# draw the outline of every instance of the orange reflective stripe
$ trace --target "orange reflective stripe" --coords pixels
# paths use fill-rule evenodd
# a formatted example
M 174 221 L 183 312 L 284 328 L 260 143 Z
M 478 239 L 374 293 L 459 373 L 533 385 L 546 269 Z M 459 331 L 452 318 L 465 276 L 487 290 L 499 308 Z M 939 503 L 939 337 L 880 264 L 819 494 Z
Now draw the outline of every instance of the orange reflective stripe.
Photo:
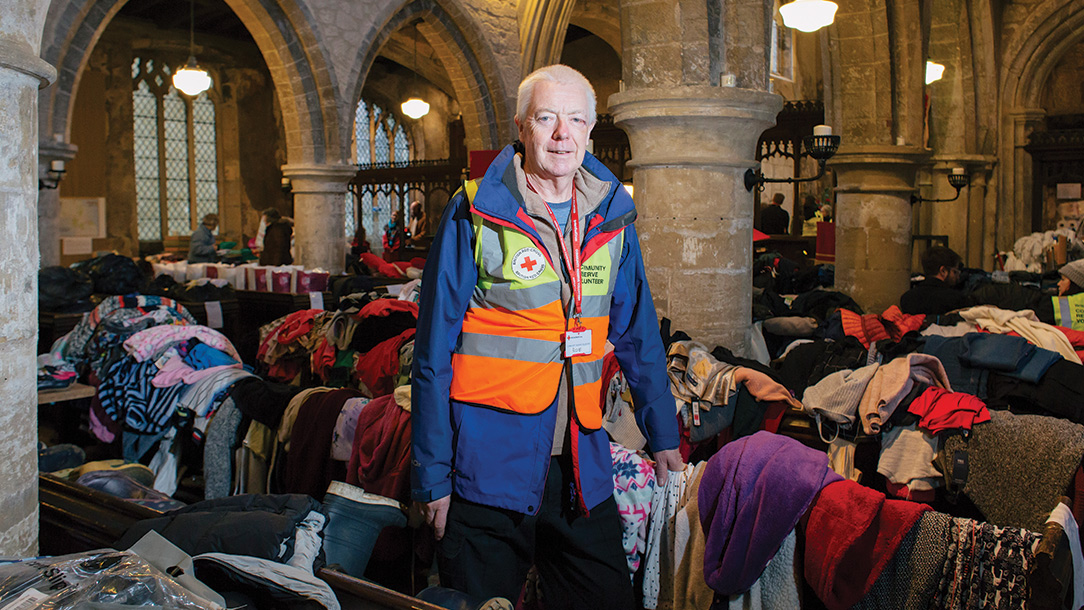
M 515 311 L 502 308 L 486 308 L 470 307 L 465 314 L 462 331 L 472 333 L 512 336 L 549 341 L 560 341 L 565 321 L 559 302 L 555 302 L 539 308 Z
M 460 354 L 453 354 L 452 363 L 454 372 L 451 387 L 451 398 L 458 401 L 480 404 L 496 408 L 524 414 L 534 414 L 542 412 L 552 404 L 560 381 L 562 363 L 558 361 L 546 364 Z

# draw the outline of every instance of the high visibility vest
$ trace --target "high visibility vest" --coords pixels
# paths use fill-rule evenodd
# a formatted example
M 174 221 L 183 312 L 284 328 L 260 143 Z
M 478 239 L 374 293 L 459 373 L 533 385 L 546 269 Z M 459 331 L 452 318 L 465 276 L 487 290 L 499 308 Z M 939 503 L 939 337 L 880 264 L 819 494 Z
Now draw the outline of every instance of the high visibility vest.
M 1084 293 L 1077 293 L 1079 294 L 1061 297 L 1052 297 L 1055 322 L 1056 325 L 1077 330 L 1084 330 Z
M 608 335 L 610 302 L 617 277 L 624 236 L 623 228 L 607 234 L 605 241 L 595 239 L 583 253 L 581 272 L 583 280 L 582 325 L 591 330 L 591 355 L 564 358 L 562 338 L 569 324 L 561 300 L 562 291 L 560 261 L 549 261 L 542 245 L 518 228 L 478 212 L 473 205 L 478 183 L 469 180 L 465 185 L 475 236 L 473 257 L 479 276 L 464 319 L 459 344 L 453 353 L 450 395 L 454 400 L 522 414 L 538 414 L 553 404 L 567 360 L 570 365 L 576 421 L 583 429 L 598 430 L 602 423 L 601 384 L 604 348 Z

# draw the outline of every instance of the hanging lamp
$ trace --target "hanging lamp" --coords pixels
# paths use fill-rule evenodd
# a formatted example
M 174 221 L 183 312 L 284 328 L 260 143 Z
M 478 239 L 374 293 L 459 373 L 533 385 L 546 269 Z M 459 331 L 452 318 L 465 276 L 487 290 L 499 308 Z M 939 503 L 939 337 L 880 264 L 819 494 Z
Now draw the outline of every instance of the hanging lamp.
M 401 104 L 401 111 L 411 119 L 418 119 L 426 115 L 429 111 L 430 105 L 418 96 L 413 95 Z M 412 92 L 418 92 L 417 79 L 417 25 L 415 22 L 413 34 L 413 63 Z
M 194 0 L 190 0 L 190 53 L 186 65 L 175 72 L 172 78 L 172 82 L 175 87 L 186 95 L 194 97 L 206 91 L 211 87 L 212 81 L 210 75 L 197 64 L 194 54 Z
M 805 32 L 812 32 L 833 23 L 835 13 L 838 7 L 836 3 L 826 0 L 796 0 L 780 7 L 779 11 L 783 19 L 785 26 Z
M 945 66 L 936 62 L 928 61 L 926 62 L 925 77 L 925 84 L 929 85 L 930 84 L 941 79 L 945 70 Z

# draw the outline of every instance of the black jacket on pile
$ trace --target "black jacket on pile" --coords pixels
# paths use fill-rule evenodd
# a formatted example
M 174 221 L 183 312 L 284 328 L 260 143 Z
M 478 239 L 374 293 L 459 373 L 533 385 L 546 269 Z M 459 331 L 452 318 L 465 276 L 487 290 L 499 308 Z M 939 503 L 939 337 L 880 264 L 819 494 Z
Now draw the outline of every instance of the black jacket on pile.
M 936 278 L 928 277 L 900 296 L 900 309 L 905 314 L 916 314 L 937 315 L 958 309 L 970 307 L 975 304 L 971 297 Z

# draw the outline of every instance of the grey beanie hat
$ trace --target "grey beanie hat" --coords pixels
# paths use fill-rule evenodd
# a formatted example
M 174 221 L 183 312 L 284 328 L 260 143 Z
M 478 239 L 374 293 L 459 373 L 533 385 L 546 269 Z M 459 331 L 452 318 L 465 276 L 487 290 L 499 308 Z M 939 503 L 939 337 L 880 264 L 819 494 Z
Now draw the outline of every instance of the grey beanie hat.
M 1072 282 L 1079 287 L 1084 287 L 1084 259 L 1083 259 L 1070 262 L 1064 265 L 1059 269 L 1059 273 L 1067 278 Z

